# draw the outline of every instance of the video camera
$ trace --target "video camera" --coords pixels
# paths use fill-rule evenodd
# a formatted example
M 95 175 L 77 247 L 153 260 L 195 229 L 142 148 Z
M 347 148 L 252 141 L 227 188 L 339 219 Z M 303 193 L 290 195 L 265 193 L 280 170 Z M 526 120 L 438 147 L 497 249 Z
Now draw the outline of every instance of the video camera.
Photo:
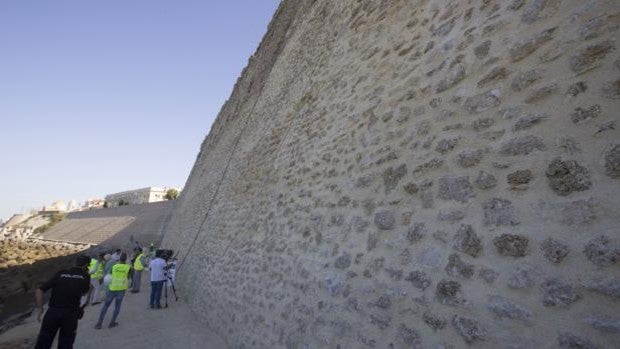
M 155 253 L 155 255 L 156 257 L 164 259 L 166 261 L 171 258 L 174 254 L 174 252 L 173 250 L 165 249 L 157 249 Z

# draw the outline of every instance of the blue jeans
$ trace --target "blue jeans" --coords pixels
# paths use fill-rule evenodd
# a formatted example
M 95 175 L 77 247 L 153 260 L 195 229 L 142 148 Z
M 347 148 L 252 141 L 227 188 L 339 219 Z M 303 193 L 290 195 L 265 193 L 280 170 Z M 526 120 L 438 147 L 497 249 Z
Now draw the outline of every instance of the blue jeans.
M 114 299 L 115 305 L 113 315 L 110 323 L 114 323 L 119 313 L 125 291 L 112 291 L 108 290 L 106 293 L 106 298 L 104 303 L 102 306 L 101 310 L 97 324 L 101 325 L 108 309 L 108 308 Z
M 163 287 L 165 280 L 160 280 L 162 281 L 151 281 L 150 307 L 161 307 L 160 301 Z

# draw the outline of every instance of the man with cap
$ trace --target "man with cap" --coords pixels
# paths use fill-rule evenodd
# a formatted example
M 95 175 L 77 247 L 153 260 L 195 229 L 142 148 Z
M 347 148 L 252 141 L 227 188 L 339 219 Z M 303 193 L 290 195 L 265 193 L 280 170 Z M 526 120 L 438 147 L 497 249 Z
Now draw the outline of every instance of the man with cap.
M 80 300 L 82 296 L 88 292 L 90 287 L 90 278 L 88 270 L 90 258 L 84 255 L 80 255 L 77 259 L 74 267 L 57 272 L 53 277 L 36 289 L 35 294 L 35 299 L 37 307 L 37 319 L 40 323 L 43 313 L 43 295 L 47 290 L 52 289 L 51 296 L 48 304 L 48 308 L 43 319 L 35 348 L 38 349 L 46 349 L 51 347 L 57 332 L 60 331 L 58 346 L 60 348 L 72 348 L 75 339 L 78 321 L 81 316 Z

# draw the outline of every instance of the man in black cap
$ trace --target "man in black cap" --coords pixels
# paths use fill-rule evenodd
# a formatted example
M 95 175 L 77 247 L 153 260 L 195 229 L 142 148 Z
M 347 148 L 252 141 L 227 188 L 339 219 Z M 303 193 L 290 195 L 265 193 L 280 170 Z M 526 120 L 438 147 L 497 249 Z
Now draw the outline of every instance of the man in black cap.
M 80 254 L 77 259 L 75 267 L 57 272 L 52 278 L 40 286 L 35 292 L 35 298 L 38 312 L 37 319 L 40 323 L 43 312 L 43 295 L 45 291 L 52 289 L 51 296 L 48 309 L 43 318 L 35 349 L 46 349 L 51 347 L 57 332 L 60 330 L 58 348 L 72 348 L 76 334 L 78 320 L 82 311 L 80 304 L 81 297 L 89 291 L 90 285 L 90 277 L 88 271 L 89 257 Z

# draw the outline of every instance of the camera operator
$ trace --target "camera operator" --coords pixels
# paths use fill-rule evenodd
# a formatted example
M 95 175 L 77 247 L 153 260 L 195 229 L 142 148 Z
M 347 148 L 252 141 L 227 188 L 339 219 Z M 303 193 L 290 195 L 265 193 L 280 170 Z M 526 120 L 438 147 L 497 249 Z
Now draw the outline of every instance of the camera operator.
M 150 261 L 149 265 L 151 280 L 151 284 L 150 305 L 151 309 L 161 309 L 161 297 L 162 291 L 166 277 L 164 271 L 165 266 L 166 268 L 166 261 L 162 258 L 161 253 L 156 253 L 155 258 Z

